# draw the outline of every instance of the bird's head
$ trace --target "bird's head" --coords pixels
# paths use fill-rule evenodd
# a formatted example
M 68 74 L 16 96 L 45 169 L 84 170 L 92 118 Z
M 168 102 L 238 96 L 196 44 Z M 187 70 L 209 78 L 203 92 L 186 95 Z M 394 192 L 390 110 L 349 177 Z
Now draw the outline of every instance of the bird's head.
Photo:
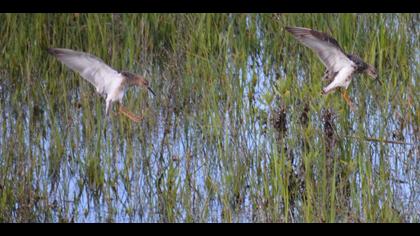
M 141 87 L 147 88 L 153 95 L 154 96 L 156 96 L 154 92 L 149 85 L 149 81 L 145 79 L 143 79 L 145 78 L 141 76 L 137 76 L 138 81 L 138 85 Z
M 145 88 L 149 90 L 154 96 L 156 96 L 154 92 L 149 85 L 149 81 L 147 80 L 142 76 L 133 74 L 134 73 L 126 72 L 122 72 L 122 75 L 126 78 L 128 82 L 126 83 L 129 85 L 133 85 Z
M 366 69 L 365 70 L 365 71 L 368 75 L 374 79 L 377 79 L 378 77 L 378 75 L 375 68 L 371 65 L 368 65 Z

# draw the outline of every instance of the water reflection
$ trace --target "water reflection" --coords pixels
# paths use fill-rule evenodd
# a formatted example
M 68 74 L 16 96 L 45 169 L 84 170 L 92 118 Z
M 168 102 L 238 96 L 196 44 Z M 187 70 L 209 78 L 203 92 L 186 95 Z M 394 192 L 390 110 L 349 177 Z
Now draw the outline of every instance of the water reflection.
M 368 183 L 369 187 L 393 191 L 400 211 L 412 209 L 410 222 L 420 217 L 413 209 L 419 209 L 418 180 L 419 160 L 418 129 L 416 121 L 407 122 L 403 117 L 408 113 L 416 114 L 416 106 L 407 107 L 403 100 L 409 99 L 402 89 L 390 89 L 380 99 L 402 101 L 385 104 L 380 101 L 372 83 L 356 78 L 351 85 L 354 102 L 364 108 L 358 113 L 345 113 L 340 105 L 329 105 L 327 98 L 313 98 L 305 104 L 305 97 L 294 98 L 291 88 L 288 94 L 275 91 L 278 81 L 297 80 L 292 83 L 302 90 L 307 89 L 307 80 L 317 83 L 305 66 L 299 67 L 294 75 L 289 65 L 266 69 L 262 57 L 248 56 L 246 68 L 238 68 L 232 64 L 226 65 L 224 86 L 207 83 L 208 87 L 198 88 L 186 97 L 182 91 L 184 84 L 169 76 L 170 72 L 152 69 L 151 82 L 160 90 L 155 100 L 147 99 L 147 91 L 129 91 L 125 100 L 130 108 L 142 108 L 146 118 L 142 123 L 135 124 L 120 116 L 105 117 L 102 97 L 92 96 L 95 92 L 89 85 L 77 82 L 80 78 L 69 74 L 61 75 L 66 82 L 61 84 L 47 84 L 39 74 L 32 87 L 21 86 L 15 82 L 25 80 L 6 73 L 0 77 L 1 114 L 0 119 L 0 163 L 3 173 L 1 186 L 16 186 L 7 197 L 22 191 L 28 196 L 25 200 L 17 199 L 12 212 L 31 221 L 100 221 L 123 222 L 198 221 L 214 222 L 227 221 L 251 222 L 271 220 L 268 207 L 278 204 L 272 211 L 283 212 L 280 182 L 310 170 L 302 169 L 308 155 L 315 164 L 324 158 L 323 148 L 315 148 L 324 145 L 322 113 L 325 105 L 335 111 L 337 143 L 336 165 L 349 172 L 347 178 L 360 192 L 350 193 L 355 198 L 366 185 L 365 181 L 372 179 L 353 172 L 369 173 L 373 176 L 389 175 L 391 187 L 380 186 L 380 182 Z M 285 104 L 285 120 L 288 122 L 281 140 L 273 127 L 272 115 L 277 111 L 280 101 Z M 365 137 L 392 138 L 415 145 L 388 144 L 354 139 L 350 136 Z M 418 78 L 417 65 L 412 66 L 408 78 L 401 86 L 414 89 Z M 303 197 L 293 202 L 291 213 L 296 221 L 304 221 L 300 208 L 303 203 Z M 300 123 L 301 107 L 308 106 L 306 126 Z M 372 165 L 358 171 L 355 166 L 366 158 Z M 417 64 L 418 48 L 408 57 Z M 276 173 L 275 165 L 285 165 L 281 173 Z M 313 168 L 313 175 L 322 176 L 321 170 Z M 418 37 L 409 33 L 416 39 L 410 45 L 418 45 Z M 55 90 L 65 94 L 57 99 Z M 285 221 L 284 216 L 278 216 L 277 221 Z M 308 135 L 312 140 L 304 139 L 302 135 Z M 264 33 L 258 32 L 258 37 L 264 37 Z M 361 202 L 353 201 L 354 207 Z M 370 88 L 362 97 L 365 88 Z M 389 81 L 396 80 L 389 75 Z

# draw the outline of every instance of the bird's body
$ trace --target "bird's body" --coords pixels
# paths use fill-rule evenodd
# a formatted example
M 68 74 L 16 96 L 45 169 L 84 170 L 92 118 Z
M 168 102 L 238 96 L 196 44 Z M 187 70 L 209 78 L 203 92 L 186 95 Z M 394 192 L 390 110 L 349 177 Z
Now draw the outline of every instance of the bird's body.
M 154 96 L 154 93 L 149 86 L 149 82 L 141 76 L 133 74 L 129 72 L 119 72 L 109 66 L 100 59 L 90 54 L 62 48 L 49 48 L 48 52 L 53 55 L 64 64 L 73 70 L 79 73 L 82 77 L 93 85 L 98 93 L 102 95 L 106 100 L 106 114 L 108 115 L 113 102 L 119 102 L 122 106 L 122 100 L 126 90 L 130 86 L 139 86 L 147 88 Z
M 355 73 L 365 73 L 374 78 L 378 78 L 374 67 L 366 63 L 359 57 L 355 55 L 345 53 L 336 40 L 327 34 L 306 28 L 298 27 L 286 27 L 286 30 L 292 34 L 296 39 L 304 45 L 312 49 L 317 54 L 321 61 L 326 66 L 326 71 L 323 77 L 326 80 L 332 81 L 329 85 L 322 90 L 323 94 L 326 94 L 339 87 L 347 89 L 351 81 L 352 77 Z

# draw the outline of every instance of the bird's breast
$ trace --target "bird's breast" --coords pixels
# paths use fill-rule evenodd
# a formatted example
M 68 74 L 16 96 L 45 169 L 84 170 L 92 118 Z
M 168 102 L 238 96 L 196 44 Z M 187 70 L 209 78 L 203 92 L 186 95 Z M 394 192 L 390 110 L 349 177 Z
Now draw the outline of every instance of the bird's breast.
M 115 77 L 114 77 L 111 83 L 107 85 L 106 91 L 107 91 L 108 96 L 110 96 L 113 101 L 121 100 L 119 101 L 121 101 L 124 94 L 124 91 L 123 80 L 121 77 L 117 76 Z

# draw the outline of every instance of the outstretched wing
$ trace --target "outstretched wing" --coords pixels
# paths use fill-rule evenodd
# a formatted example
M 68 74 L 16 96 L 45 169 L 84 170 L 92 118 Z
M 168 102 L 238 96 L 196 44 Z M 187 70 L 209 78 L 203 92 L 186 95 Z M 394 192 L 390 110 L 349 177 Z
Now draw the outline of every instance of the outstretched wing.
M 335 39 L 331 37 L 327 34 L 310 29 L 306 28 L 298 27 L 286 27 L 286 30 L 292 34 L 299 42 L 315 51 L 321 60 L 328 70 L 334 73 L 339 71 L 344 67 L 349 66 L 353 66 L 354 64 L 345 54 Z
M 95 86 L 97 91 L 102 94 L 104 93 L 109 94 L 113 88 L 115 80 L 121 76 L 118 72 L 106 64 L 100 59 L 90 54 L 85 53 L 72 50 L 68 49 L 58 48 L 48 48 L 48 52 L 53 55 L 59 60 L 67 66 L 73 70 L 79 73 L 85 79 Z

